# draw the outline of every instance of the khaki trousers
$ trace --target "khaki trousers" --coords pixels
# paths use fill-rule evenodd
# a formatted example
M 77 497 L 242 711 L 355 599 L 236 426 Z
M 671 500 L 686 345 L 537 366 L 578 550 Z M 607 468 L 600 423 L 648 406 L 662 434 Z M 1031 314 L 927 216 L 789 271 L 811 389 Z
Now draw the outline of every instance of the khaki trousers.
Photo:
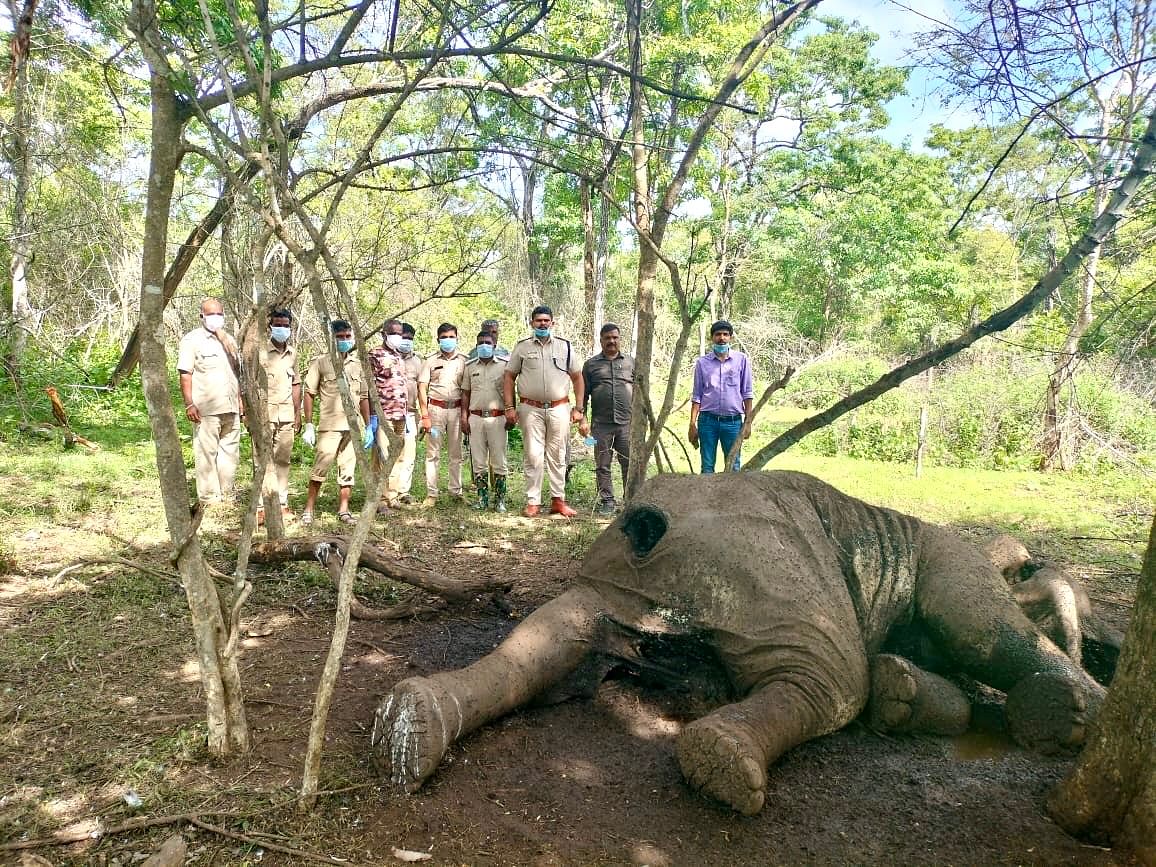
M 470 450 L 474 475 L 485 476 L 488 469 L 498 476 L 506 476 L 508 471 L 507 460 L 507 438 L 504 416 L 486 417 L 470 414 L 469 421 Z
M 387 487 L 390 498 L 394 499 L 410 493 L 416 460 L 416 447 L 417 439 L 416 434 L 407 431 L 403 437 L 403 446 L 401 455 L 394 465 Z
M 462 438 L 460 412 L 460 407 L 448 409 L 429 404 L 429 409 L 432 428 L 439 431 L 438 437 L 426 436 L 426 453 L 425 472 L 427 496 L 436 497 L 438 493 L 438 472 L 441 453 L 443 446 L 448 450 L 449 458 L 448 463 L 449 491 L 451 495 L 460 496 L 462 492 L 461 470 L 462 460 Z
M 569 431 L 571 406 L 567 403 L 551 408 L 536 408 L 520 402 L 518 409 L 519 422 L 523 431 L 524 449 L 524 468 L 526 480 L 526 501 L 528 505 L 540 505 L 543 468 L 548 479 L 551 498 L 565 498 L 566 447 Z
M 353 486 L 356 467 L 356 456 L 353 435 L 348 431 L 327 431 L 318 431 L 315 458 L 310 480 L 314 482 L 323 483 L 332 465 L 336 461 L 339 487 L 349 487 Z
M 231 496 L 239 459 L 240 427 L 238 413 L 225 413 L 213 415 L 204 415 L 195 427 L 193 440 L 196 483 L 198 499 L 203 502 L 219 501 Z
M 291 459 L 295 434 L 292 422 L 271 422 L 269 426 L 271 447 L 270 457 L 265 469 L 262 484 L 262 496 L 277 493 L 282 507 L 286 507 L 288 503 L 288 488 Z
M 397 491 L 395 482 L 399 477 L 399 467 L 406 458 L 406 453 L 410 452 L 410 472 L 412 476 L 413 455 L 416 450 L 416 444 L 412 445 L 407 441 L 416 439 L 405 434 L 406 428 L 406 423 L 405 419 L 381 421 L 376 437 L 376 447 L 373 451 L 373 465 L 375 472 L 380 472 L 384 464 L 383 455 L 391 456 L 390 443 L 384 431 L 384 426 L 389 425 L 395 434 L 403 438 L 400 446 L 401 452 L 394 461 L 386 486 L 382 492 L 381 503 L 392 503 L 400 495 Z

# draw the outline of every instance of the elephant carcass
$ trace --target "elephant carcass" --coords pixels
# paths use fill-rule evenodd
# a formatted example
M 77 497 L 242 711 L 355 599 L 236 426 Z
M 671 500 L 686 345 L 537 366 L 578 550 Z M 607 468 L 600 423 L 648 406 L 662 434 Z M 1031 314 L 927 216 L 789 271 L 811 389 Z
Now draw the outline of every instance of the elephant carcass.
M 1008 693 L 1009 726 L 1018 740 L 1047 750 L 1079 746 L 1104 691 L 1030 622 L 983 551 L 942 528 L 857 500 L 806 474 L 779 471 L 701 476 L 660 476 L 647 481 L 629 508 L 598 537 L 585 558 L 574 586 L 527 617 L 495 651 L 465 669 L 400 681 L 380 703 L 372 726 L 371 751 L 376 764 L 394 783 L 412 792 L 433 774 L 449 746 L 460 737 L 555 687 L 597 653 L 624 657 L 622 635 L 679 635 L 714 652 L 736 700 L 685 726 L 677 741 L 678 760 L 688 784 L 746 814 L 757 813 L 765 803 L 767 767 L 790 747 L 844 726 L 861 712 L 872 691 L 871 671 L 893 626 L 915 623 L 928 633 L 955 668 Z M 877 666 L 876 700 L 887 703 L 900 728 L 935 727 L 954 711 L 939 700 L 941 684 L 904 663 Z

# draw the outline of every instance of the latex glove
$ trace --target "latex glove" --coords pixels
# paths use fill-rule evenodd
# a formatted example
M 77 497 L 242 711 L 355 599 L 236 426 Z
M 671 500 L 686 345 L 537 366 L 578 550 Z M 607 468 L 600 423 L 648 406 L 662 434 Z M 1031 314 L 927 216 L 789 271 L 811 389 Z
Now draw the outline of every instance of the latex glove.
M 362 443 L 363 449 L 368 450 L 373 446 L 378 428 L 378 416 L 375 414 L 370 416 L 368 423 L 364 432 Z
M 312 448 L 316 446 L 316 430 L 313 423 L 306 423 L 302 435 L 302 439 L 306 444 Z

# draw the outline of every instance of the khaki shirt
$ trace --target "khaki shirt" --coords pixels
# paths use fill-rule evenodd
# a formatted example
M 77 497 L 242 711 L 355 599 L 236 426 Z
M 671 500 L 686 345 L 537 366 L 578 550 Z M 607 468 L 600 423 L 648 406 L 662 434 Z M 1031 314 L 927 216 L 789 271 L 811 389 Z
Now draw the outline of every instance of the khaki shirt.
M 201 415 L 216 415 L 240 412 L 240 390 L 234 362 L 236 358 L 235 342 L 229 334 L 223 334 L 233 353 L 232 359 L 217 335 L 201 327 L 187 333 L 179 343 L 177 367 L 179 372 L 191 374 L 191 398 Z
M 305 378 L 305 390 L 316 399 L 319 395 L 320 415 L 317 429 L 321 431 L 346 431 L 350 429 L 340 396 L 336 374 L 327 353 L 312 359 Z M 344 359 L 344 372 L 356 407 L 362 399 L 369 399 L 368 378 L 364 377 L 360 361 L 352 350 Z
M 459 352 L 447 359 L 439 352 L 427 359 L 422 366 L 418 382 L 428 384 L 427 398 L 443 401 L 455 401 L 461 399 L 460 377 L 467 359 L 465 355 Z
M 460 381 L 460 389 L 469 392 L 469 410 L 503 410 L 502 381 L 507 365 L 506 359 L 495 356 L 491 362 L 485 362 L 475 358 L 465 363 Z
M 516 376 L 518 393 L 521 397 L 543 402 L 551 402 L 568 397 L 572 388 L 571 374 L 581 374 L 582 362 L 568 340 L 552 336 L 544 341 L 532 337 L 523 339 L 516 344 L 509 357 L 506 370 Z
M 287 343 L 284 349 L 280 349 L 270 342 L 262 348 L 260 359 L 266 375 L 267 387 L 268 418 L 271 423 L 292 423 L 294 419 L 293 387 L 298 381 L 296 370 L 297 352 L 293 344 Z
M 408 412 L 416 412 L 418 408 L 417 401 L 417 382 L 423 366 L 423 361 L 415 352 L 403 357 L 406 370 L 406 380 L 408 392 Z

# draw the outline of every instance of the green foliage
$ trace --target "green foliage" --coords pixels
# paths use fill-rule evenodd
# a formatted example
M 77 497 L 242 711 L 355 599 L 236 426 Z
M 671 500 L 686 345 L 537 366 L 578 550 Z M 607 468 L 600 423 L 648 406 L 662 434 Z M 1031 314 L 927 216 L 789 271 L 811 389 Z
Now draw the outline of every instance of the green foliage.
M 1038 444 L 1043 395 L 1049 369 L 1045 361 L 1004 354 L 963 363 L 936 375 L 930 394 L 926 393 L 926 378 L 920 376 L 804 439 L 800 446 L 807 453 L 903 463 L 912 462 L 917 442 L 920 408 L 926 402 L 930 416 L 925 462 L 934 466 L 992 469 L 1031 469 L 1039 460 Z M 1077 467 L 1085 472 L 1103 472 L 1138 462 L 1146 467 L 1156 465 L 1156 410 L 1142 399 L 1122 389 L 1105 373 L 1091 368 L 1077 374 L 1077 402 L 1086 430 Z M 783 399 L 809 411 L 820 409 L 874 381 L 893 365 L 875 356 L 851 357 L 808 366 L 791 385 Z

